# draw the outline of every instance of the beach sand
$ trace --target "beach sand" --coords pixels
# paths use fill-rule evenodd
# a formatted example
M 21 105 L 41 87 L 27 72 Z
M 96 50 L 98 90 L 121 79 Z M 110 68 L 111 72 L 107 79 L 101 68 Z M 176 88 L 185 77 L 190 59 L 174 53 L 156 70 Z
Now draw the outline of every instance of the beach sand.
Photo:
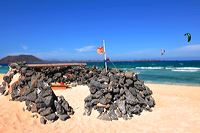
M 175 85 L 153 84 L 147 84 L 153 92 L 153 96 L 156 102 L 156 105 L 152 112 L 143 111 L 140 116 L 135 116 L 130 120 L 125 121 L 121 119 L 117 121 L 112 121 L 110 122 L 97 119 L 98 113 L 95 111 L 93 111 L 91 116 L 83 116 L 84 108 L 84 99 L 89 93 L 88 86 L 78 86 L 70 89 L 64 90 L 57 90 L 54 92 L 58 95 L 63 95 L 69 103 L 74 109 L 75 113 L 71 118 L 64 122 L 59 120 L 53 123 L 49 123 L 45 125 L 40 124 L 40 119 L 33 118 L 31 113 L 27 111 L 23 112 L 24 103 L 13 101 L 9 101 L 9 96 L 0 96 L 0 133 L 10 133 L 14 132 L 19 133 L 33 133 L 31 132 L 40 133 L 38 132 L 47 133 L 65 133 L 67 132 L 80 133 L 84 132 L 89 133 L 95 133 L 99 132 L 104 133 L 108 132 L 127 133 L 139 132 L 146 133 L 144 132 L 155 133 L 173 133 L 177 132 L 182 133 L 198 133 L 200 130 L 200 86 L 187 86 Z M 0 81 L 2 81 L 2 74 L 0 77 Z

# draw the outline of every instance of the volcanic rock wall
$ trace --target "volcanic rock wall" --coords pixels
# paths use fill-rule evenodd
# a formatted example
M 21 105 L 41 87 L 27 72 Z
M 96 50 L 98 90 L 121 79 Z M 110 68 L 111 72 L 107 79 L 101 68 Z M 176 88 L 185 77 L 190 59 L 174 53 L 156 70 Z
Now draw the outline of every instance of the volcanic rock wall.
M 14 74 L 7 75 L 4 79 L 5 82 L 9 83 L 15 73 L 20 73 L 21 76 L 19 81 L 12 86 L 12 90 L 11 94 L 12 100 L 19 101 L 25 101 L 28 110 L 32 112 L 38 112 L 41 116 L 41 122 L 45 124 L 46 120 L 54 121 L 58 119 L 65 120 L 69 118 L 74 112 L 72 108 L 64 98 L 63 96 L 57 97 L 54 93 L 51 88 L 51 83 L 60 82 L 64 83 L 69 84 L 74 82 L 80 85 L 89 85 L 90 95 L 86 97 L 84 101 L 85 115 L 90 115 L 93 109 L 98 111 L 100 115 L 98 118 L 104 120 L 116 120 L 119 118 L 130 119 L 134 114 L 138 115 L 144 110 L 151 111 L 151 108 L 154 107 L 155 103 L 154 99 L 152 97 L 152 91 L 148 87 L 144 85 L 144 82 L 139 80 L 137 76 L 134 72 L 126 72 L 121 70 L 115 69 L 109 69 L 107 73 L 104 69 L 93 67 L 89 68 L 84 66 L 69 67 L 59 67 L 37 68 L 32 68 L 28 67 L 25 63 L 13 63 L 10 67 L 14 70 Z
M 89 85 L 90 89 L 90 95 L 85 98 L 85 110 L 84 114 L 86 115 L 90 115 L 92 111 L 92 109 L 97 110 L 100 114 L 98 118 L 100 119 L 107 120 L 117 120 L 122 117 L 123 118 L 127 120 L 127 119 L 132 118 L 134 114 L 139 115 L 143 110 L 147 110 L 151 111 L 151 108 L 155 106 L 155 102 L 151 95 L 152 95 L 152 91 L 146 86 L 145 86 L 143 81 L 138 80 L 137 75 L 133 72 L 126 72 L 115 69 L 112 69 L 107 72 L 104 71 L 106 70 L 95 72 L 98 73 L 98 74 L 90 79 Z

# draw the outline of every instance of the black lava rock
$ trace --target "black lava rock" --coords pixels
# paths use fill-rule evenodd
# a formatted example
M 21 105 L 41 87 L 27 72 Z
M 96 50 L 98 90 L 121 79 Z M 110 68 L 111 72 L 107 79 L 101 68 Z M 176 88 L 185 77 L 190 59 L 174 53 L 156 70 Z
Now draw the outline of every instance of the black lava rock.
M 43 117 L 41 117 L 40 120 L 41 124 L 46 124 L 47 120 Z
M 105 70 L 101 70 L 100 74 L 97 72 L 95 72 L 99 69 L 95 69 L 95 71 L 91 70 L 90 73 L 94 74 L 93 75 L 89 81 L 89 87 L 90 95 L 86 97 L 84 101 L 85 103 L 85 113 L 83 114 L 90 115 L 92 110 L 92 109 L 97 110 L 100 114 L 98 118 L 104 120 L 117 120 L 122 117 L 123 119 L 127 120 L 134 116 L 132 115 L 134 114 L 138 115 L 144 110 L 152 111 L 151 110 L 151 108 L 155 106 L 155 102 L 151 95 L 152 95 L 152 91 L 146 86 L 145 86 L 143 81 L 138 80 L 137 74 L 133 72 L 127 71 L 129 72 L 124 72 L 120 70 L 114 69 L 109 69 L 107 73 Z
M 50 121 L 54 121 L 58 119 L 58 117 L 55 113 L 51 113 L 53 114 L 50 114 L 44 117 L 46 118 L 46 119 Z
M 62 114 L 64 115 L 59 115 L 59 119 L 63 121 L 65 121 L 71 117 L 67 114 Z

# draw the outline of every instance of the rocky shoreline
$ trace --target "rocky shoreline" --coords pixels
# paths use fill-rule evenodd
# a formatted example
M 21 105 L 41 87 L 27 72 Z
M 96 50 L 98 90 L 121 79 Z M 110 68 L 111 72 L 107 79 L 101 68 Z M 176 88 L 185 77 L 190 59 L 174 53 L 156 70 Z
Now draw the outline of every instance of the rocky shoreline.
M 126 120 L 132 118 L 134 114 L 139 115 L 144 110 L 151 111 L 151 108 L 155 106 L 155 102 L 152 96 L 152 91 L 148 87 L 144 85 L 144 82 L 139 80 L 137 76 L 134 72 L 126 72 L 121 70 L 113 69 L 109 69 L 107 73 L 104 69 L 94 67 L 88 68 L 90 67 L 80 66 L 72 67 L 70 66 L 66 67 L 32 68 L 27 66 L 26 63 L 13 63 L 9 66 L 13 69 L 13 73 L 7 76 L 4 76 L 4 81 L 0 89 L 1 94 L 5 92 L 6 84 L 10 85 L 9 84 L 16 73 L 20 74 L 20 80 L 11 86 L 12 90 L 11 94 L 12 100 L 17 101 L 25 101 L 26 105 L 26 109 L 32 112 L 35 112 L 41 115 L 41 123 L 45 124 L 47 120 L 52 121 L 59 119 L 66 120 L 71 117 L 69 116 L 74 114 L 73 108 L 69 104 L 62 96 L 57 97 L 51 88 L 51 83 L 56 83 L 56 82 L 68 84 L 73 83 L 80 85 L 88 85 L 90 89 L 90 95 L 85 98 L 85 107 L 84 105 L 85 110 L 84 115 L 90 115 L 93 109 L 99 111 L 99 119 L 106 120 L 116 120 L 121 117 Z

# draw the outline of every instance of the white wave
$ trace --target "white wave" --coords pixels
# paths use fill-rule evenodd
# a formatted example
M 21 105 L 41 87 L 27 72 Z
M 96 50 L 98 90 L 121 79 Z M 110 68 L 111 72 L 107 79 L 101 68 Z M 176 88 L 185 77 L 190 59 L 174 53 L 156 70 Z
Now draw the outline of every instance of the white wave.
M 165 69 L 169 70 L 174 69 L 176 68 L 174 67 L 165 67 Z
M 172 68 L 171 71 L 180 72 L 196 72 L 200 71 L 200 68 L 198 67 L 174 67 L 176 68 Z
M 200 70 L 200 68 L 198 67 L 177 67 L 174 69 L 181 70 Z
M 160 69 L 164 69 L 164 67 L 136 67 L 136 69 L 146 69 L 155 70 Z
M 200 68 L 198 67 L 171 67 L 173 66 L 167 67 L 162 67 L 158 66 L 156 67 L 142 67 L 128 68 L 120 68 L 123 70 L 127 70 L 125 71 L 130 70 L 128 71 L 133 70 L 133 71 L 142 70 L 162 70 L 160 69 L 166 70 L 170 70 L 176 72 L 196 72 L 200 71 Z
M 141 74 L 139 73 L 141 72 L 136 72 L 137 75 Z
M 132 69 L 130 68 L 117 68 L 125 71 Z
M 164 69 L 170 69 L 171 71 L 178 72 L 196 72 L 200 71 L 200 68 L 198 67 L 167 67 Z
M 118 68 L 125 71 L 134 71 L 137 75 L 141 73 L 137 71 L 136 72 L 135 68 Z
M 170 71 L 179 72 L 198 72 L 200 70 L 191 70 L 179 69 L 173 69 Z

